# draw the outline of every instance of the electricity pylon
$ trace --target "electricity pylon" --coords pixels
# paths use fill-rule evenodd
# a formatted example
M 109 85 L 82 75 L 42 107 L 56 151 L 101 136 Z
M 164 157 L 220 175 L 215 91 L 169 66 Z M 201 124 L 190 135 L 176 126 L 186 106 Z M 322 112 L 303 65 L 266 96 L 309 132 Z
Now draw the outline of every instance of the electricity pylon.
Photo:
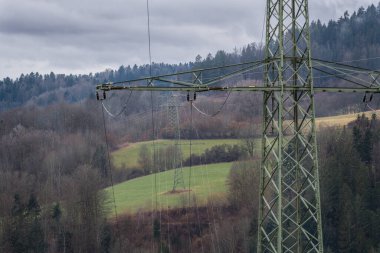
M 314 98 L 312 65 L 310 47 L 310 38 L 308 4 L 307 0 L 292 1 L 288 0 L 268 0 L 266 18 L 266 39 L 265 56 L 268 61 L 264 68 L 265 72 L 264 83 L 265 87 L 279 87 L 278 91 L 264 91 L 263 119 L 262 160 L 260 184 L 259 225 L 258 252 L 323 252 L 320 198 L 315 123 Z M 302 92 L 294 89 L 284 91 L 284 87 L 303 87 Z
M 175 97 L 171 92 L 168 97 L 167 104 L 168 115 L 169 125 L 169 130 L 172 132 L 174 141 L 173 161 L 174 171 L 173 186 L 172 191 L 174 192 L 180 187 L 185 188 L 182 167 L 181 151 L 180 146 L 181 135 L 180 132 L 179 115 L 178 108 L 179 106 Z
M 380 93 L 380 72 L 362 68 L 311 58 L 308 0 L 267 0 L 266 15 L 266 43 L 264 60 L 211 68 L 187 71 L 173 74 L 149 77 L 115 83 L 107 83 L 98 85 L 96 90 L 105 92 L 113 90 L 202 92 L 213 91 L 242 91 L 263 93 L 263 113 L 262 160 L 260 174 L 260 193 L 258 225 L 258 253 L 307 252 L 323 253 L 323 244 L 316 137 L 314 96 L 318 92 L 357 93 Z M 258 70 L 264 71 L 264 83 L 259 86 L 228 86 L 225 80 L 237 81 L 245 75 Z M 314 86 L 313 77 L 317 72 L 319 80 L 327 80 L 322 85 Z M 148 81 L 146 86 L 140 86 L 142 81 Z M 216 77 L 214 73 L 223 73 Z

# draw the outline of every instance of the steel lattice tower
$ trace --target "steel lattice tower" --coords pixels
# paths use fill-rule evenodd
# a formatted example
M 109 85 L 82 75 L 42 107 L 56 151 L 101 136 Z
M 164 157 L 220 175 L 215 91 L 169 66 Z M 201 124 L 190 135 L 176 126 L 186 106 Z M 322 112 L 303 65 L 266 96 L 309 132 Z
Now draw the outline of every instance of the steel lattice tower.
M 169 124 L 169 128 L 173 135 L 174 143 L 173 163 L 174 169 L 173 187 L 172 191 L 176 191 L 180 187 L 185 188 L 182 167 L 182 161 L 180 153 L 180 140 L 181 138 L 180 131 L 178 105 L 176 98 L 172 93 L 170 93 L 167 101 L 167 105 Z
M 265 55 L 268 62 L 265 66 L 265 76 L 264 83 L 266 87 L 279 87 L 278 91 L 264 92 L 262 152 L 262 162 L 260 184 L 260 200 L 258 252 L 323 252 L 318 168 L 314 108 L 314 97 L 310 45 L 309 17 L 307 0 L 268 0 L 266 18 L 266 42 Z M 295 89 L 285 90 L 284 87 L 302 87 L 307 89 L 302 91 Z
M 266 11 L 266 35 L 265 60 L 239 63 L 230 65 L 191 70 L 172 74 L 148 77 L 114 83 L 105 83 L 97 86 L 97 91 L 105 92 L 115 90 L 148 91 L 174 91 L 192 93 L 215 91 L 227 92 L 225 91 L 263 92 L 263 116 L 262 157 L 259 192 L 260 192 L 258 225 L 258 253 L 280 253 L 323 252 L 323 244 L 319 178 L 317 154 L 314 96 L 316 92 L 349 93 L 365 93 L 364 101 L 368 103 L 367 94 L 370 94 L 370 102 L 374 93 L 380 93 L 380 71 L 372 70 L 340 63 L 311 58 L 308 0 L 267 0 Z M 252 85 L 234 86 L 224 81 L 231 80 L 235 83 L 246 74 L 253 74 L 258 70 L 264 70 L 264 82 L 258 86 L 255 81 Z M 313 85 L 313 72 L 324 78 L 317 86 Z M 147 85 L 141 86 L 141 81 L 147 81 Z M 212 76 L 204 80 L 203 76 Z M 178 109 L 174 114 L 178 116 Z M 341 84 L 336 84 L 337 79 Z

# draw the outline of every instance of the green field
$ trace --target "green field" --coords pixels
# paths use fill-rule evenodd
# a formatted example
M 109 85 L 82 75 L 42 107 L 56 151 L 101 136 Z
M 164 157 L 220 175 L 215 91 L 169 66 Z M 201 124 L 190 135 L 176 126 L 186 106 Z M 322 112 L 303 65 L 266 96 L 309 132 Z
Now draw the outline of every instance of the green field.
M 146 145 L 153 150 L 153 146 L 152 141 L 148 141 L 144 142 L 132 143 L 125 147 L 119 149 L 113 152 L 112 153 L 113 164 L 118 168 L 123 167 L 124 164 L 127 167 L 137 167 L 138 163 L 139 152 L 142 145 L 146 144 Z M 201 154 L 207 149 L 217 145 L 225 144 L 229 144 L 231 145 L 240 143 L 240 139 L 214 139 L 210 140 L 192 140 L 192 153 L 197 154 Z M 190 150 L 189 147 L 189 140 L 180 140 L 181 147 L 184 159 L 188 158 Z M 156 148 L 163 147 L 174 144 L 173 140 L 156 140 L 155 143 Z
M 142 145 L 146 144 L 153 151 L 153 146 L 152 141 L 147 141 L 145 142 L 132 143 L 111 153 L 114 164 L 118 169 L 124 166 L 127 167 L 134 167 L 138 166 L 138 161 L 139 151 Z M 326 127 L 340 127 L 346 125 L 350 122 L 354 121 L 360 113 L 354 113 L 356 114 L 351 114 L 317 118 L 316 121 L 317 128 Z M 192 152 L 195 154 L 201 154 L 207 149 L 217 145 L 226 144 L 232 145 L 241 143 L 239 139 L 212 139 L 210 140 L 193 140 Z M 181 140 L 181 147 L 184 158 L 185 159 L 189 157 L 189 140 Z M 173 140 L 155 140 L 156 148 L 157 148 L 174 144 Z M 367 117 L 371 117 L 373 112 L 365 112 Z M 259 137 L 257 143 L 257 149 L 259 149 L 261 142 Z M 377 116 L 380 117 L 380 111 L 376 111 Z
M 118 184 L 114 186 L 116 204 L 118 213 L 134 213 L 140 209 L 147 210 L 151 210 L 155 206 L 156 192 L 157 198 L 158 208 L 162 210 L 173 207 L 178 207 L 183 205 L 187 205 L 189 191 L 180 193 L 172 194 L 168 193 L 172 190 L 173 182 L 173 176 L 174 170 L 164 172 L 150 175 L 138 178 Z M 230 169 L 232 163 L 222 163 L 218 164 L 206 165 L 192 167 L 191 172 L 191 200 L 194 194 L 199 206 L 206 203 L 207 199 L 212 196 L 215 198 L 224 199 L 227 191 L 226 182 Z M 183 168 L 183 173 L 186 189 L 188 189 L 190 168 Z M 112 188 L 107 188 L 106 191 L 109 196 L 112 197 Z M 157 191 L 155 190 L 155 178 Z
M 188 192 L 184 192 L 175 194 L 167 194 L 172 189 L 173 181 L 173 170 L 138 178 L 114 186 L 116 203 L 119 214 L 127 212 L 133 213 L 140 209 L 149 210 L 155 205 L 155 193 L 154 186 L 155 178 L 157 181 L 157 201 L 159 209 L 165 209 L 169 207 L 177 207 L 188 203 Z M 197 200 L 200 205 L 204 204 L 210 196 L 224 198 L 226 191 L 226 180 L 230 169 L 231 163 L 222 163 L 199 166 L 192 167 L 191 188 L 191 195 L 195 195 Z M 138 165 L 138 159 L 139 151 L 142 145 L 146 144 L 149 148 L 153 149 L 152 140 L 145 142 L 132 143 L 112 153 L 112 158 L 115 165 L 120 168 L 123 164 L 130 168 Z M 192 152 L 196 154 L 201 154 L 207 149 L 217 145 L 226 144 L 232 145 L 241 143 L 239 139 L 213 139 L 211 140 L 193 140 Z M 356 119 L 358 114 L 351 114 L 331 117 L 316 118 L 317 128 L 328 126 L 343 126 Z M 189 140 L 182 140 L 181 145 L 182 151 L 185 159 L 189 157 Z M 171 145 L 173 145 L 173 140 L 155 140 L 156 148 Z M 189 168 L 183 168 L 186 188 L 188 186 L 189 172 Z M 257 141 L 256 149 L 260 150 L 260 137 Z M 112 196 L 111 188 L 105 189 Z M 373 112 L 367 112 L 366 114 L 369 118 Z M 379 114 L 379 110 L 375 113 Z

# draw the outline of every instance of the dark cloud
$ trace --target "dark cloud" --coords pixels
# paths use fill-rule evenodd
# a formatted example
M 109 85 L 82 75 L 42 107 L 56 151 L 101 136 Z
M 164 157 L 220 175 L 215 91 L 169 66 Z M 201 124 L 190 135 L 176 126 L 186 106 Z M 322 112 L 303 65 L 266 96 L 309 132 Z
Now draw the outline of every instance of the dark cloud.
M 0 77 L 10 76 L 15 78 L 21 73 L 35 72 L 46 73 L 53 71 L 57 73 L 84 73 L 100 71 L 106 68 L 116 68 L 121 65 L 148 63 L 146 0 L 80 0 L 0 0 L 0 53 L 2 57 Z M 197 54 L 205 55 L 210 52 L 214 53 L 218 49 L 232 50 L 235 46 L 239 48 L 253 41 L 260 42 L 262 38 L 265 0 L 150 0 L 151 19 L 152 51 L 153 61 L 174 63 L 193 60 Z M 339 17 L 346 10 L 352 11 L 362 5 L 368 5 L 372 0 L 362 0 L 360 4 L 353 0 L 315 0 L 310 2 L 312 19 L 320 18 L 324 21 Z

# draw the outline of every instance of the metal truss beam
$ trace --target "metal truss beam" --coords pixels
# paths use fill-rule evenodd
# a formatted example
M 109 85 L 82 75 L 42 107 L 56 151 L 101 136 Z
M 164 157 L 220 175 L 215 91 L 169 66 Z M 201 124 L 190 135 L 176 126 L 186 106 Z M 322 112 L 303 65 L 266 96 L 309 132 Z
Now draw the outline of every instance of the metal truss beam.
M 174 148 L 172 156 L 173 160 L 174 171 L 173 186 L 172 190 L 173 192 L 180 188 L 185 189 L 185 185 L 183 175 L 182 163 L 181 154 L 180 143 L 181 137 L 179 117 L 178 104 L 175 96 L 170 92 L 167 102 L 167 110 L 169 126 L 169 131 L 173 134 L 174 144 Z
M 171 91 L 188 92 L 231 91 L 263 92 L 263 115 L 262 158 L 260 180 L 260 193 L 258 227 L 258 253 L 323 253 L 323 244 L 316 134 L 314 97 L 316 93 L 323 92 L 350 93 L 380 93 L 380 72 L 328 61 L 311 58 L 308 0 L 267 0 L 266 11 L 266 43 L 264 60 L 211 68 L 193 70 L 171 74 L 97 85 L 97 92 L 103 92 L 123 90 L 144 91 Z M 247 75 L 260 73 L 265 77 L 261 85 L 234 86 L 229 84 L 250 80 Z M 209 75 L 218 72 L 224 73 L 217 76 Z M 320 85 L 313 85 L 318 77 Z M 204 76 L 214 76 L 211 78 L 204 78 Z
M 267 87 L 245 86 L 241 86 L 207 87 L 203 86 L 197 87 L 198 86 L 190 87 L 184 87 L 162 86 L 118 86 L 110 84 L 103 84 L 97 86 L 97 91 L 118 91 L 122 90 L 139 91 L 161 91 L 194 92 L 204 92 L 213 91 L 230 92 L 228 91 L 237 92 L 273 92 L 282 90 L 280 87 Z M 380 87 L 357 88 L 347 87 L 335 87 L 326 86 L 322 87 L 314 87 L 314 92 L 317 93 L 368 93 L 380 93 Z M 309 89 L 305 87 L 284 87 L 283 90 L 285 91 L 306 91 Z
M 264 74 L 266 69 L 274 69 L 281 65 L 281 60 L 275 56 L 262 61 L 257 61 L 245 63 L 189 71 L 157 76 L 136 79 L 118 82 L 104 83 L 96 86 L 97 91 L 131 90 L 136 91 L 171 91 L 194 92 L 217 91 L 247 91 L 264 92 L 279 91 L 281 85 L 266 86 L 264 83 L 260 85 L 237 86 L 225 85 L 231 83 L 235 83 L 241 79 L 244 74 L 248 74 L 258 70 Z M 327 80 L 322 82 L 324 86 L 313 86 L 314 92 L 337 92 L 380 93 L 380 72 L 373 70 L 355 67 L 343 64 L 330 62 L 317 59 L 311 59 L 310 71 L 323 75 L 316 78 Z M 286 82 L 295 77 L 297 73 L 304 73 L 307 69 L 304 65 L 300 63 L 305 61 L 305 56 L 297 57 L 284 56 L 283 61 L 289 65 L 283 69 L 288 75 Z M 225 70 L 227 74 L 217 76 L 209 80 L 203 80 L 202 76 L 212 71 L 218 70 Z M 306 87 L 286 85 L 282 88 L 286 91 L 293 90 L 301 91 L 307 89 Z M 297 64 L 297 71 L 292 74 L 292 70 L 289 63 Z M 299 80 L 304 82 L 313 77 L 310 76 L 302 77 L 298 75 Z M 272 83 L 279 83 L 278 76 L 272 76 Z M 336 81 L 343 81 L 345 85 L 337 87 Z
M 313 83 L 313 68 L 310 47 L 310 39 L 308 5 L 307 0 L 267 0 L 266 41 L 265 57 L 269 63 L 265 67 L 264 86 L 270 90 L 264 92 L 263 117 L 262 159 L 260 184 L 258 242 L 258 253 L 271 252 L 275 253 L 290 252 L 323 252 L 318 166 L 315 123 L 314 98 L 316 89 Z M 326 87 L 320 90 L 326 92 L 331 89 Z M 347 91 L 352 91 L 347 89 L 340 89 Z

